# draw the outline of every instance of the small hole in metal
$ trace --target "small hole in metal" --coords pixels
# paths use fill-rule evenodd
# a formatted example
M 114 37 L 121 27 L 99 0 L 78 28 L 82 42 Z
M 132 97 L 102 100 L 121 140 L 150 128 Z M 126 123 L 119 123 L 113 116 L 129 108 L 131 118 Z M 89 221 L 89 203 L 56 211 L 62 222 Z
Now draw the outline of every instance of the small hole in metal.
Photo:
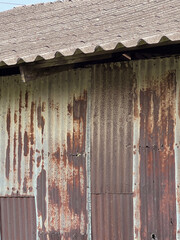
M 155 239 L 156 240 L 157 239 L 155 234 L 153 234 L 155 233 L 151 234 L 151 238 L 152 240 Z

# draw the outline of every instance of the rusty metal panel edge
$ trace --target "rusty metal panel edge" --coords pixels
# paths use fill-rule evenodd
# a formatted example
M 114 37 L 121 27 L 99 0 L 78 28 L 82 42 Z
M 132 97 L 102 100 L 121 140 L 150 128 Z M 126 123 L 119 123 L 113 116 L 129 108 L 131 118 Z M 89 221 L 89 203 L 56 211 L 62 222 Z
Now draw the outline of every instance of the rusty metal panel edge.
M 140 170 L 139 152 L 139 148 L 140 128 L 140 119 L 139 115 L 140 111 L 139 92 L 139 85 L 138 66 L 136 62 L 133 62 L 133 69 L 135 73 L 136 71 L 136 78 L 134 84 L 134 110 L 133 129 L 133 180 L 132 189 L 134 194 L 133 199 L 133 224 L 134 240 L 140 240 L 140 229 L 141 225 L 140 216 L 140 210 L 139 212 L 140 206 L 140 195 L 139 191 L 140 179 L 140 175 L 139 168 Z
M 91 139 L 91 123 L 90 125 L 91 119 L 91 86 L 92 70 L 90 67 L 87 71 L 87 77 L 89 77 L 88 86 L 89 92 L 88 90 L 87 101 L 87 106 L 86 127 L 86 150 L 85 148 L 86 156 L 86 168 L 87 174 L 86 172 L 87 184 L 87 202 L 86 200 L 87 208 L 87 216 L 88 220 L 87 229 L 87 236 L 88 240 L 90 240 L 92 239 L 91 229 L 91 174 L 90 151 L 91 145 L 90 147 Z
M 176 77 L 177 81 L 176 98 L 176 116 L 175 135 L 175 170 L 176 188 L 176 217 L 177 223 L 176 232 L 176 236 L 177 240 L 180 240 L 180 160 L 179 162 L 180 154 L 180 132 L 180 115 L 178 114 L 179 112 L 180 106 L 180 58 L 176 59 Z

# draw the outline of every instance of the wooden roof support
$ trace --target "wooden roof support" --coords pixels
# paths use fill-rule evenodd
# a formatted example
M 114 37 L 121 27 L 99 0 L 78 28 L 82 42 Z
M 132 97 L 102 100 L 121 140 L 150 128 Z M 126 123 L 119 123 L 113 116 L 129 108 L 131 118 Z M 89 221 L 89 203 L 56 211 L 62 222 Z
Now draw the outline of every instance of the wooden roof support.
M 31 66 L 25 65 L 20 65 L 19 67 L 22 81 L 25 82 L 31 81 L 36 79 L 37 75 L 38 75 L 38 71 L 33 69 Z

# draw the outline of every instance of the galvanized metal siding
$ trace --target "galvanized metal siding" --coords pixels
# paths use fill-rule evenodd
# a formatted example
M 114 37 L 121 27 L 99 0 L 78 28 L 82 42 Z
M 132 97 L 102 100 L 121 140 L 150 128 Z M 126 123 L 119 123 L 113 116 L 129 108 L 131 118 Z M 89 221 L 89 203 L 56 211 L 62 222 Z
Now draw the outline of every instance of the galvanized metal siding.
M 180 239 L 180 163 L 179 159 L 180 127 L 180 58 L 171 58 L 137 61 L 129 63 L 121 63 L 101 64 L 92 67 L 92 87 L 90 96 L 91 69 L 70 70 L 53 73 L 53 70 L 46 73 L 31 82 L 21 83 L 19 77 L 0 77 L 0 149 L 1 153 L 0 170 L 0 196 L 7 197 L 27 197 L 34 196 L 37 228 L 36 239 L 45 240 L 64 239 L 87 239 L 91 232 L 90 221 L 90 203 L 92 199 L 92 238 L 97 240 L 122 239 Z M 89 175 L 90 167 L 90 143 L 89 143 L 91 129 L 91 185 Z M 8 215 L 3 214 L 2 220 L 6 220 Z M 15 221 L 14 229 L 18 227 L 19 222 Z M 90 188 L 92 183 L 92 196 L 90 200 Z
M 134 199 L 134 227 L 135 239 L 179 239 L 179 228 L 177 221 L 179 222 L 179 185 L 175 182 L 179 180 L 179 156 L 177 146 L 179 146 L 178 134 L 179 130 L 177 109 L 179 105 L 177 86 L 179 90 L 180 79 L 177 74 L 179 71 L 179 59 L 171 58 L 160 59 L 137 61 L 133 63 L 133 69 L 136 75 L 137 82 L 135 92 L 136 96 L 134 107 L 134 126 L 140 130 L 135 131 L 134 144 L 134 162 L 133 173 L 134 179 L 133 183 Z
M 87 209 L 87 194 L 86 155 L 86 147 L 87 129 L 86 122 L 88 107 L 87 101 L 88 97 L 88 86 L 90 78 L 90 72 L 88 69 L 82 70 L 80 69 L 45 74 L 31 82 L 25 83 L 21 83 L 19 77 L 5 77 L 0 79 L 0 119 L 1 137 L 0 141 L 1 155 L 1 166 L 0 180 L 1 184 L 0 193 L 1 196 L 35 196 L 37 220 L 37 239 L 45 240 L 46 239 L 87 239 L 87 226 L 88 220 Z
M 133 153 L 133 91 L 134 77 L 132 67 L 127 63 L 115 63 L 113 64 L 108 64 L 96 65 L 93 69 L 93 73 L 92 77 L 93 81 L 92 86 L 92 112 L 91 110 L 92 120 L 91 164 L 92 190 L 92 238 L 97 240 L 102 239 L 129 239 L 133 240 L 133 212 L 132 175 Z

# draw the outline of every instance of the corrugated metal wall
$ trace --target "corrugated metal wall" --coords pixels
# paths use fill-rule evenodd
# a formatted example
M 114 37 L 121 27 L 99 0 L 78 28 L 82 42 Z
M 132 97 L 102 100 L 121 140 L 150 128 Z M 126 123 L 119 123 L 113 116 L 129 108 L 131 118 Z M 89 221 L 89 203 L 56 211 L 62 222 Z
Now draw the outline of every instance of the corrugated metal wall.
M 86 149 L 88 142 L 86 121 L 87 123 L 87 118 L 88 106 L 87 102 L 90 77 L 90 71 L 87 69 L 83 70 L 70 70 L 44 75 L 33 81 L 24 84 L 20 81 L 20 77 L 1 77 L 0 82 L 0 126 L 1 130 L 0 143 L 1 152 L 0 179 L 1 186 L 0 191 L 0 196 L 35 196 L 36 211 L 37 219 L 37 239 L 45 240 L 64 239 L 87 239 L 88 214 L 87 213 L 87 191 L 86 160 L 87 158 Z
M 33 81 L 22 84 L 19 76 L 1 77 L 0 82 L 0 149 L 1 153 L 0 170 L 0 197 L 23 197 L 25 202 L 26 197 L 34 197 L 37 228 L 36 239 L 49 240 L 91 239 L 91 213 L 92 215 L 92 240 L 133 240 L 157 239 L 170 240 L 180 239 L 180 163 L 179 159 L 180 131 L 180 59 L 173 57 L 161 59 L 132 61 L 121 63 L 98 64 L 88 68 L 61 71 L 51 70 L 43 74 Z M 6 219 L 3 214 L 1 221 Z M 15 228 L 19 226 L 15 223 Z
M 179 132 L 180 128 L 179 113 L 180 105 L 179 101 L 180 69 L 180 59 L 172 57 L 163 59 L 143 60 L 125 63 L 114 63 L 97 65 L 93 67 L 92 88 L 92 110 L 91 114 L 92 118 L 91 157 L 92 169 L 91 173 L 92 181 L 92 236 L 93 240 L 105 239 L 116 239 L 120 240 L 129 239 L 139 239 L 143 240 L 148 239 L 180 239 L 180 224 L 179 220 L 180 212 L 179 173 L 180 175 L 179 150 L 179 145 L 180 141 Z

